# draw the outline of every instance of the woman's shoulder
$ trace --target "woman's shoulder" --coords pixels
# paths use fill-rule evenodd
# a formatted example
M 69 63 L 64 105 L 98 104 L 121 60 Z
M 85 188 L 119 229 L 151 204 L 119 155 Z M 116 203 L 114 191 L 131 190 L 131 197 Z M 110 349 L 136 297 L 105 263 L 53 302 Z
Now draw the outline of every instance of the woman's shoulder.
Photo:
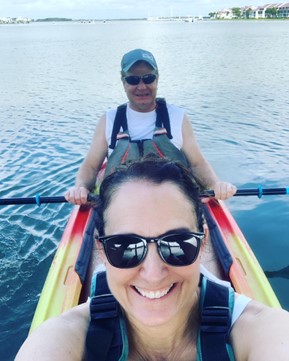
M 248 304 L 241 315 L 235 323 L 231 332 L 232 342 L 234 346 L 234 350 L 237 356 L 237 360 L 260 360 L 265 361 L 275 359 L 279 361 L 288 360 L 289 348 L 289 313 L 284 310 L 276 308 L 272 308 L 253 300 L 248 303 Z
M 89 304 L 87 303 L 78 306 L 57 317 L 52 318 L 46 321 L 35 330 L 27 339 L 22 346 L 15 360 L 16 361 L 36 361 L 40 360 L 45 361 L 53 360 L 64 361 L 68 359 L 71 360 L 81 360 L 83 355 L 86 333 L 89 321 Z
M 87 328 L 89 323 L 90 317 L 90 313 L 89 302 L 86 302 L 75 307 L 65 312 L 59 316 L 50 319 L 41 325 L 38 330 L 44 333 L 47 332 L 54 333 L 56 337 L 62 337 L 63 334 L 66 338 L 68 335 L 78 337 L 83 334 L 83 333 Z M 37 330 L 35 332 L 39 331 Z
M 62 319 L 71 322 L 82 322 L 87 323 L 85 322 L 89 321 L 89 305 L 90 303 L 88 299 L 88 302 L 84 303 L 81 304 L 65 312 L 61 315 L 59 317 L 64 318 Z

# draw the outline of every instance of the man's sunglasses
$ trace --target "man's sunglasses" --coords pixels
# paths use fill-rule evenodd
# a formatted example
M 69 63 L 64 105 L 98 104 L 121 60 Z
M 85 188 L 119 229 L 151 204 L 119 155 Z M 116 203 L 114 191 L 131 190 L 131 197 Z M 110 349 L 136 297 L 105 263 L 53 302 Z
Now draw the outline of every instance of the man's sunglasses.
M 187 266 L 192 264 L 197 259 L 201 246 L 201 242 L 204 237 L 204 233 L 190 232 L 170 234 L 157 238 L 147 238 L 132 234 L 105 236 L 99 237 L 99 241 L 103 244 L 106 256 L 111 265 L 118 268 L 132 268 L 138 266 L 146 257 L 148 250 L 148 243 L 156 243 L 158 254 L 164 262 L 172 266 Z
M 132 75 L 124 77 L 125 81 L 130 85 L 138 85 L 140 82 L 142 80 L 144 84 L 150 84 L 154 82 L 156 80 L 157 76 L 154 74 L 146 74 L 142 76 Z

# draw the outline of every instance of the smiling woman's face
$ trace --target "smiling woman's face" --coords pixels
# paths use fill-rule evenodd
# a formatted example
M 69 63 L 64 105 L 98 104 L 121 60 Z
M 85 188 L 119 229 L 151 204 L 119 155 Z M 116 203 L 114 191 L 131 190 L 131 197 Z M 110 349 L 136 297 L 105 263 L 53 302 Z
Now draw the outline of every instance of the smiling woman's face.
M 147 255 L 142 263 L 135 268 L 125 269 L 116 268 L 109 264 L 104 254 L 102 252 L 107 268 L 107 277 L 110 289 L 125 311 L 128 318 L 134 324 L 151 326 L 164 325 L 170 322 L 182 322 L 187 319 L 189 313 L 194 303 L 194 294 L 198 286 L 199 276 L 200 255 L 192 265 L 180 267 L 171 266 L 163 262 L 157 252 L 156 244 L 149 244 Z M 113 196 L 111 203 L 105 212 L 105 234 L 110 235 L 131 233 L 146 237 L 157 237 L 170 231 L 184 230 L 198 232 L 193 206 L 176 185 L 169 182 L 156 185 L 145 181 L 138 180 L 122 184 Z
M 123 78 L 123 85 L 132 109 L 141 112 L 147 112 L 151 111 L 155 109 L 155 101 L 157 93 L 158 76 L 155 81 L 150 84 L 144 84 L 142 80 L 138 85 L 129 85 Z M 126 74 L 126 76 L 133 75 L 142 76 L 148 74 L 155 74 L 155 71 L 150 67 L 148 63 L 144 62 L 140 62 L 135 65 L 131 67 L 131 68 Z

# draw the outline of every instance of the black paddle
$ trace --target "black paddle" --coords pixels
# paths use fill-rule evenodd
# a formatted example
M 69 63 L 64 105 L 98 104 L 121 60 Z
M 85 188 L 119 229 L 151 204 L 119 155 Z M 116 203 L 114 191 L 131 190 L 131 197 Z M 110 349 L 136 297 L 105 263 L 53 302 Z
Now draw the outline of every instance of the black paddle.
M 45 203 L 63 203 L 67 202 L 64 196 L 50 196 L 45 197 L 45 196 L 36 195 L 35 197 L 23 197 L 15 198 L 17 197 L 9 198 L 0 198 L 0 205 L 9 205 L 30 204 L 36 204 L 39 206 Z M 238 189 L 234 196 L 257 196 L 260 198 L 266 195 L 284 195 L 289 194 L 289 187 L 285 188 L 264 188 L 260 186 L 258 188 Z M 205 198 L 210 197 L 214 197 L 214 190 L 208 190 L 201 193 L 199 197 Z M 98 197 L 92 194 L 88 194 L 88 202 L 95 202 Z
M 284 195 L 289 194 L 289 187 L 285 188 L 264 188 L 261 186 L 257 187 L 259 188 L 238 189 L 234 196 L 257 196 L 260 198 L 264 195 Z M 200 194 L 201 197 L 214 197 L 214 195 L 215 195 L 213 190 L 207 190 Z
M 39 207 L 41 204 L 48 203 L 63 203 L 67 202 L 67 201 L 64 196 L 43 196 L 37 195 L 34 197 L 22 197 L 16 198 L 18 197 L 8 198 L 0 198 L 0 205 L 12 205 L 31 204 L 37 204 Z M 97 198 L 98 197 L 92 194 L 88 194 L 88 202 L 94 202 Z

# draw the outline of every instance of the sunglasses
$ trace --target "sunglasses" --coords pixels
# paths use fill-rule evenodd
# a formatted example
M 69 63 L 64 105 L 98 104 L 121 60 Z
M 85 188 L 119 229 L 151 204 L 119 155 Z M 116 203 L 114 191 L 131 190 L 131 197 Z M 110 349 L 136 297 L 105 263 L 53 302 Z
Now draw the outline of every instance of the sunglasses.
M 159 256 L 166 264 L 173 266 L 188 266 L 195 262 L 198 256 L 201 246 L 201 242 L 204 237 L 204 233 L 190 232 L 170 234 L 157 238 L 147 238 L 132 234 L 124 234 L 108 236 L 103 236 L 98 238 L 103 245 L 106 256 L 110 264 L 115 267 L 125 269 L 135 267 L 142 263 L 146 256 L 148 251 L 148 243 L 156 243 Z
M 154 82 L 156 80 L 157 76 L 154 74 L 146 74 L 142 76 L 132 75 L 124 77 L 125 81 L 130 85 L 138 85 L 140 82 L 142 80 L 144 84 L 150 84 Z

